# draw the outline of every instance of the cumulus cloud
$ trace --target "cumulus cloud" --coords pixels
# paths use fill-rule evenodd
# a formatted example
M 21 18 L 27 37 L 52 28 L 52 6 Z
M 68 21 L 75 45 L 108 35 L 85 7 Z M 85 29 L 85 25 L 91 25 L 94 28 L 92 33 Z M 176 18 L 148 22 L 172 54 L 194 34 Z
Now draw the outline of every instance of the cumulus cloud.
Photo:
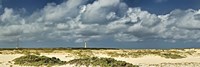
M 110 1 L 104 0 L 97 0 L 99 1 L 95 1 L 94 3 L 86 5 L 86 9 L 81 18 L 81 21 L 84 23 L 88 23 L 92 24 L 90 23 L 106 24 L 111 21 L 114 20 L 119 17 L 123 16 L 124 13 L 122 12 L 125 12 L 127 9 L 127 5 L 119 0 L 108 0 Z
M 200 41 L 200 10 L 195 10 L 191 9 L 185 10 L 172 10 L 169 14 L 163 15 L 158 15 L 147 12 L 149 11 L 144 11 L 137 7 L 133 8 L 127 6 L 123 1 L 119 0 L 97 0 L 94 2 L 88 4 L 86 0 L 69 0 L 57 5 L 53 3 L 48 4 L 44 8 L 39 11 L 35 12 L 29 16 L 21 16 L 21 13 L 17 13 L 11 8 L 5 8 L 3 13 L 0 17 L 0 41 L 12 41 L 16 39 L 16 37 L 20 37 L 21 40 L 42 40 L 49 39 L 70 41 L 77 42 L 87 41 L 94 40 L 101 40 L 105 38 L 114 39 L 112 40 L 123 42 L 121 41 L 132 42 L 139 41 L 143 41 L 147 39 L 162 39 L 165 41 L 171 41 L 175 42 L 175 40 L 189 40 Z

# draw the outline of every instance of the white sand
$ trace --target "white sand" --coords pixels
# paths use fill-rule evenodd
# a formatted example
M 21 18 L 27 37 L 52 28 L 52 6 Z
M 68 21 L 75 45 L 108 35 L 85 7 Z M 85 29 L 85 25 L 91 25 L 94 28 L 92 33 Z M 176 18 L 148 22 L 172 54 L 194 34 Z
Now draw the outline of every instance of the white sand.
M 138 58 L 130 58 L 118 57 L 114 59 L 125 61 L 133 64 L 142 64 L 140 63 L 145 64 L 153 64 L 168 63 L 178 63 L 191 62 L 195 62 L 200 63 L 200 57 L 190 57 L 179 59 L 168 59 L 158 56 L 148 55 L 150 56 L 146 56 Z
M 193 56 L 189 56 L 185 58 L 179 59 L 168 59 L 158 56 L 150 55 L 146 55 L 148 56 L 144 56 L 139 58 L 133 58 L 117 57 L 113 57 L 117 60 L 125 61 L 130 63 L 138 65 L 143 64 L 153 64 L 168 63 L 180 63 L 191 62 L 200 63 L 200 55 L 198 56 L 199 55 Z M 16 65 L 13 65 L 13 63 L 9 63 L 9 61 L 11 61 L 16 58 L 24 55 L 22 54 L 0 54 L 0 67 L 10 67 L 11 64 L 14 67 L 20 67 Z M 59 58 L 64 61 L 68 61 L 74 59 L 74 57 L 66 56 L 69 54 L 65 53 L 41 53 L 41 55 L 42 55 L 50 57 L 55 57 Z M 102 57 L 110 57 L 104 54 L 95 54 L 95 56 Z M 64 65 L 62 66 L 58 66 L 61 67 L 73 67 L 73 65 Z M 199 49 L 197 52 L 198 53 L 200 53 Z
M 0 62 L 7 62 L 13 60 L 13 59 L 19 57 L 24 55 L 22 54 L 2 54 L 4 55 L 0 54 Z

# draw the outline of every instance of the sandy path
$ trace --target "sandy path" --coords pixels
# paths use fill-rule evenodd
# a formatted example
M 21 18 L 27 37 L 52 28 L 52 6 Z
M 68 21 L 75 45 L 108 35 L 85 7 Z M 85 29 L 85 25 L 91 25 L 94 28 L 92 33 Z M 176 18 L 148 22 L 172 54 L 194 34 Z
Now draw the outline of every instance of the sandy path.
M 23 56 L 23 54 L 0 54 L 0 62 L 7 62 L 12 60 L 18 57 Z
M 168 63 L 178 63 L 191 62 L 195 62 L 200 63 L 200 57 L 190 57 L 179 59 L 168 59 L 158 56 L 143 56 L 145 57 L 137 58 L 127 58 L 119 57 L 114 59 L 125 61 L 133 64 L 153 64 Z
M 0 54 L 0 64 L 1 62 L 0 67 L 10 67 L 14 65 L 8 62 L 11 61 L 16 58 L 24 55 L 22 54 Z M 15 65 L 14 67 L 16 67 Z

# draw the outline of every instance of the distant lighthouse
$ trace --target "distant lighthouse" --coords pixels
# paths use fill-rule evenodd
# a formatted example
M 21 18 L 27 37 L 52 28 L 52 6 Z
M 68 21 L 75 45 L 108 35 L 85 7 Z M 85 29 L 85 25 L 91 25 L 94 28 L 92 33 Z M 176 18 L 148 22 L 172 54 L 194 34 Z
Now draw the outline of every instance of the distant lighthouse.
M 16 49 L 20 48 L 19 47 L 19 41 L 20 41 L 18 36 L 17 38 Z
M 84 43 L 84 48 L 87 48 L 87 44 L 85 40 Z

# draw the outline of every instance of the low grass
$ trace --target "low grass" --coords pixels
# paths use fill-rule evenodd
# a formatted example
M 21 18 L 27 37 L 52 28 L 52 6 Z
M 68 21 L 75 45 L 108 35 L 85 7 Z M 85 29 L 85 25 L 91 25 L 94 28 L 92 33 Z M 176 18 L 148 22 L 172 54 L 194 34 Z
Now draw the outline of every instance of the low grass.
M 178 51 L 166 50 L 138 50 L 136 51 L 130 51 L 116 52 L 110 51 L 112 52 L 107 52 L 107 56 L 108 55 L 112 57 L 130 57 L 135 58 L 142 57 L 146 55 L 153 55 L 160 56 L 165 58 L 176 59 L 185 58 L 187 54 L 190 55 L 191 55 L 190 52 L 182 52 Z
M 78 58 L 82 58 L 93 57 L 94 55 L 92 51 L 90 50 L 66 50 L 66 52 L 71 54 L 71 56 L 74 56 Z
M 173 59 L 177 59 L 184 58 L 186 57 L 178 54 L 165 53 L 164 54 L 160 54 L 161 58 L 162 57 Z
M 40 55 L 40 52 L 42 51 L 34 50 L 15 50 L 14 53 L 18 54 L 31 55 Z
M 14 64 L 25 66 L 48 66 L 61 65 L 66 64 L 66 61 L 62 61 L 58 58 L 54 57 L 50 58 L 45 56 L 41 56 L 31 55 L 25 55 L 27 56 L 22 56 L 13 60 L 14 62 Z
M 105 58 L 91 57 L 75 59 L 71 60 L 67 62 L 66 61 L 62 61 L 58 58 L 53 57 L 51 58 L 45 56 L 29 55 L 25 55 L 27 56 L 22 56 L 13 60 L 15 62 L 13 63 L 18 65 L 25 66 L 48 66 L 46 67 L 50 66 L 59 65 L 69 64 L 73 64 L 77 66 L 93 66 L 97 67 L 95 66 L 106 67 L 139 67 L 139 66 L 131 64 L 132 63 L 128 63 L 124 61 L 118 61 L 112 58 Z
M 42 53 L 65 53 L 69 54 L 65 56 L 69 56 L 79 58 L 90 57 L 94 57 L 96 53 L 102 54 L 106 54 L 112 57 L 129 57 L 136 58 L 141 57 L 147 55 L 153 55 L 160 56 L 166 58 L 176 59 L 188 57 L 186 56 L 190 55 L 194 55 L 198 53 L 194 50 L 178 49 L 163 50 L 161 49 L 145 49 L 129 50 L 117 49 L 119 50 L 115 49 L 110 50 L 108 49 L 96 49 L 98 48 L 93 49 L 89 48 L 91 49 L 75 48 L 77 49 L 63 48 L 36 48 L 38 49 L 34 48 L 30 49 L 31 48 L 21 48 L 19 49 L 0 49 L 0 54 L 16 54 L 33 55 L 40 55 Z
M 106 67 L 139 67 L 139 66 L 131 64 L 132 63 L 128 63 L 124 61 L 118 61 L 112 58 L 104 58 L 93 57 L 89 58 L 83 58 L 71 60 L 66 63 L 71 64 L 73 64 L 77 66 L 86 66 L 87 67 L 92 66 L 97 67 L 95 66 Z

